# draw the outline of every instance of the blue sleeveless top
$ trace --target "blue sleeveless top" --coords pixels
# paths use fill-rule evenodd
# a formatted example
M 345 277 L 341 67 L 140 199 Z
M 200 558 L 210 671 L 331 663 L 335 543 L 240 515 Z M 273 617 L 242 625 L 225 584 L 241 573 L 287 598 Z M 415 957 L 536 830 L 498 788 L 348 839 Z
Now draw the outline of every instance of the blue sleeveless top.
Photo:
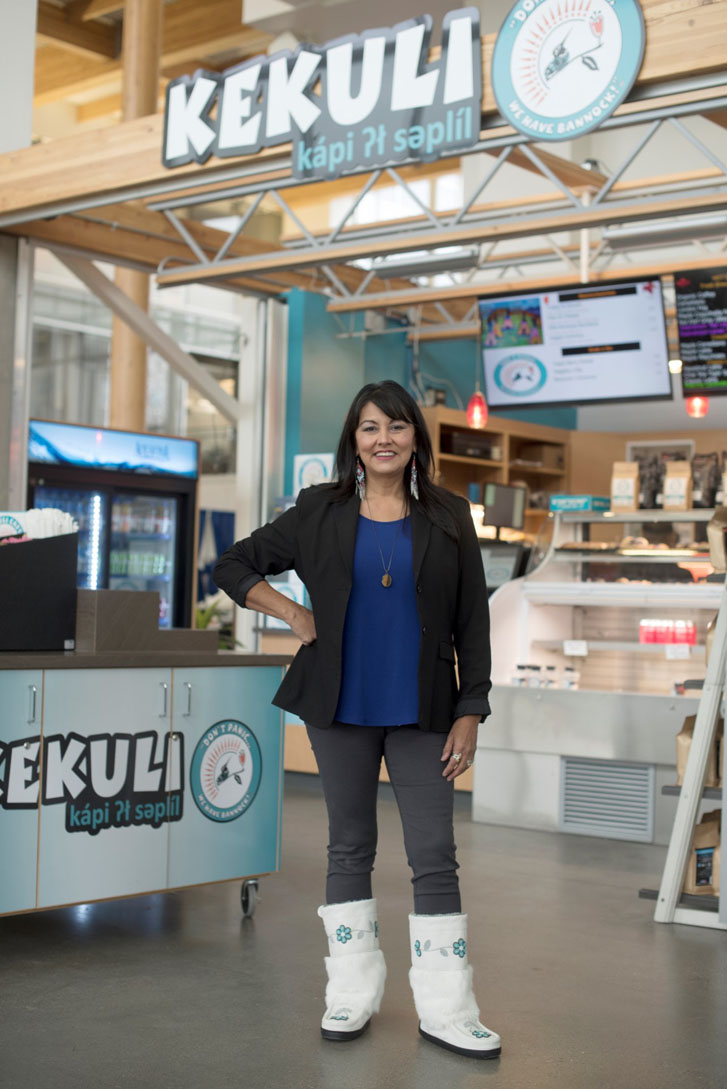
M 412 724 L 418 722 L 418 670 L 420 635 L 420 622 L 416 605 L 412 552 L 411 522 L 409 517 L 393 522 L 376 522 L 359 515 L 353 565 L 353 579 L 344 628 L 342 652 L 342 680 L 335 720 L 351 724 L 381 726 Z M 384 571 L 379 546 L 387 564 L 397 537 L 390 570 L 393 585 L 383 588 L 381 581 Z

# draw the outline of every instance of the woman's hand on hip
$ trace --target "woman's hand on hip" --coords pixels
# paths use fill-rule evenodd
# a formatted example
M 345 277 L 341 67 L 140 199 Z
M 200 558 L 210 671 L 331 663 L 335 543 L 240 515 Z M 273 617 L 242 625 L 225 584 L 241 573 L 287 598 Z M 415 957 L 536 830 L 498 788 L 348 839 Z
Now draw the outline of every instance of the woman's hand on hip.
M 477 733 L 480 716 L 476 715 L 467 715 L 456 719 L 449 733 L 443 750 L 441 759 L 445 764 L 443 775 L 449 782 L 468 770 L 474 760 L 477 738 Z
M 314 615 L 311 610 L 297 604 L 295 609 L 288 620 L 289 625 L 295 634 L 304 645 L 309 645 L 316 641 L 317 637 Z

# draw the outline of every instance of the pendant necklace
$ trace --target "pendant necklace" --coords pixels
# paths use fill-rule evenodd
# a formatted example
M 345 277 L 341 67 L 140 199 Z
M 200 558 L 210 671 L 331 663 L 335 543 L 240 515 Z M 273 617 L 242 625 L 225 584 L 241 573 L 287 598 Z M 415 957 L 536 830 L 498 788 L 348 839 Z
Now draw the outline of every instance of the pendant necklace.
M 369 512 L 369 517 L 371 522 L 380 556 L 384 573 L 381 578 L 381 585 L 385 588 L 391 587 L 393 580 L 390 571 L 399 534 L 404 519 L 398 521 L 391 552 L 387 565 L 385 561 L 376 529 L 376 523 L 372 516 L 368 497 L 365 501 Z

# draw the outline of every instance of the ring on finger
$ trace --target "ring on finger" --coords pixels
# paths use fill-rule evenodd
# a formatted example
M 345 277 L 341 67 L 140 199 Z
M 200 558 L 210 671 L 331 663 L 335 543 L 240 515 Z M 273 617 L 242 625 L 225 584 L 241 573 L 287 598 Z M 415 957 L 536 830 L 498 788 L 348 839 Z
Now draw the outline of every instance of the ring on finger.
M 462 758 L 462 753 L 453 753 L 451 758 L 454 763 L 458 765 L 460 762 Z
M 474 762 L 474 760 L 473 759 L 469 759 L 466 761 L 466 765 L 468 768 L 472 766 Z

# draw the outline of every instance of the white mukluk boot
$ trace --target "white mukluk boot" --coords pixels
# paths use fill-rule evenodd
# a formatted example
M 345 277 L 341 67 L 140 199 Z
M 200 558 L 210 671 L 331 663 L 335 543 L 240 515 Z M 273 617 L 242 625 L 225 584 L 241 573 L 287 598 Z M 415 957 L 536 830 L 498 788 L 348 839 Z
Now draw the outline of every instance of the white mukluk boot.
M 360 1036 L 368 1027 L 372 1014 L 379 1011 L 384 989 L 386 970 L 383 954 L 379 947 L 375 898 L 322 906 L 318 908 L 328 939 L 330 955 L 325 958 L 328 981 L 325 994 L 326 1008 L 321 1024 L 321 1033 L 324 1038 L 336 1041 L 348 1041 Z
M 463 914 L 435 915 L 409 914 L 412 963 L 409 976 L 417 1012 L 420 1019 L 419 1032 L 423 1037 L 444 1048 L 474 1058 L 495 1058 L 501 1054 L 501 1038 L 479 1022 L 479 1010 L 472 990 L 472 970 L 467 961 L 467 916 Z

